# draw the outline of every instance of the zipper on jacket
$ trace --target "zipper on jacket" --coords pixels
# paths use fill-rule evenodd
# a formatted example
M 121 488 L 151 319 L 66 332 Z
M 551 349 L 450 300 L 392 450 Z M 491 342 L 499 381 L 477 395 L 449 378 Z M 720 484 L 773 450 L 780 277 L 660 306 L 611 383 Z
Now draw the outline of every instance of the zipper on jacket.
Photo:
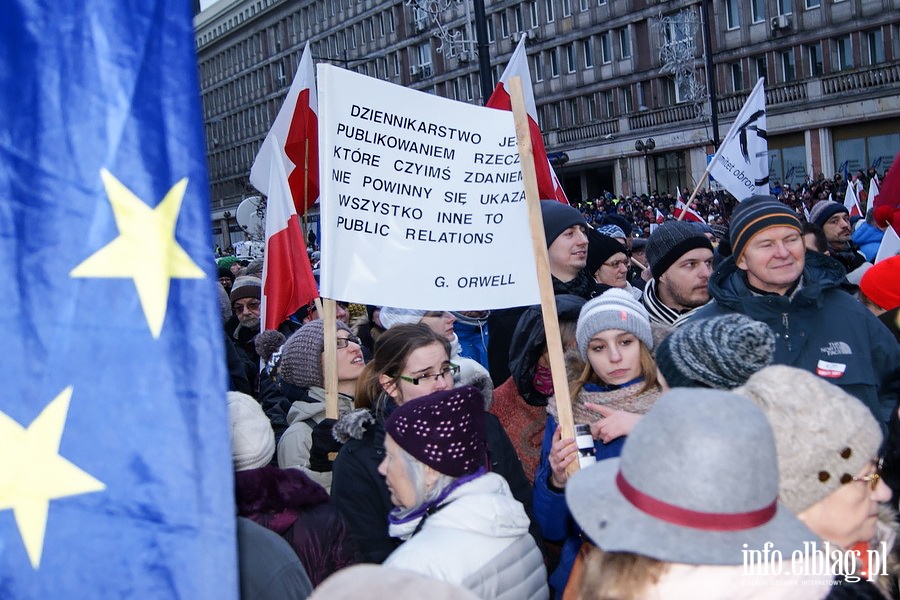
M 784 330 L 784 338 L 787 345 L 787 351 L 791 353 L 791 340 L 789 330 L 789 324 L 788 313 L 782 313 L 782 323 Z

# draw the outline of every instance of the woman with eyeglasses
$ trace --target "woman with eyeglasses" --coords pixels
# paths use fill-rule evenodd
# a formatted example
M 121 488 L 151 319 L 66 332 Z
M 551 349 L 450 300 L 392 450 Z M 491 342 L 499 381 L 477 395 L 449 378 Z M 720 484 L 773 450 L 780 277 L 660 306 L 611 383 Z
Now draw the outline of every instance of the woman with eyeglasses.
M 280 333 L 272 331 L 262 332 L 258 346 L 264 359 L 273 362 L 275 386 L 281 396 L 277 398 L 264 398 L 263 405 L 270 417 L 288 406 L 285 421 L 287 428 L 278 440 L 277 451 L 278 466 L 282 468 L 298 468 L 303 470 L 314 480 L 328 490 L 331 486 L 331 462 L 328 457 L 329 452 L 336 452 L 339 447 L 330 434 L 333 420 L 325 420 L 324 364 L 324 320 L 315 320 L 305 324 L 288 338 L 276 353 L 272 351 L 277 345 L 277 338 L 284 340 Z M 336 364 L 339 414 L 345 414 L 353 409 L 356 384 L 365 366 L 359 340 L 342 321 L 336 321 Z
M 356 405 L 362 409 L 342 417 L 334 427 L 335 436 L 344 442 L 333 467 L 332 495 L 360 549 L 364 561 L 380 563 L 400 544 L 400 540 L 392 538 L 388 533 L 388 516 L 393 506 L 388 488 L 377 469 L 384 457 L 385 432 L 384 421 L 396 407 L 432 393 L 455 388 L 454 375 L 459 374 L 459 367 L 450 359 L 450 345 L 447 339 L 423 323 L 394 325 L 379 337 L 372 359 L 367 365 L 357 384 Z M 492 470 L 506 478 L 516 499 L 523 503 L 530 516 L 531 490 L 511 443 L 496 418 L 490 415 L 486 419 L 487 441 Z
M 877 456 L 883 437 L 879 424 L 866 406 L 840 388 L 807 371 L 775 364 L 760 370 L 734 391 L 747 397 L 764 412 L 774 433 L 779 467 L 779 500 L 794 512 L 821 540 L 816 547 L 824 552 L 823 541 L 842 553 L 853 552 L 857 557 L 852 570 L 842 569 L 844 580 L 829 597 L 879 597 L 873 585 L 886 597 L 891 597 L 887 591 L 896 584 L 895 573 L 878 562 L 893 554 L 892 546 L 897 533 L 897 524 L 888 511 L 880 511 L 880 506 L 891 499 L 891 492 L 881 477 Z M 866 595 L 868 589 L 877 594 Z M 868 582 L 871 573 L 874 583 Z
M 633 296 L 636 300 L 640 300 L 643 292 L 631 284 L 628 280 L 630 264 L 627 248 L 616 239 L 603 234 L 595 230 L 588 229 L 588 249 L 586 267 L 587 272 L 597 282 L 615 288 L 623 289 Z

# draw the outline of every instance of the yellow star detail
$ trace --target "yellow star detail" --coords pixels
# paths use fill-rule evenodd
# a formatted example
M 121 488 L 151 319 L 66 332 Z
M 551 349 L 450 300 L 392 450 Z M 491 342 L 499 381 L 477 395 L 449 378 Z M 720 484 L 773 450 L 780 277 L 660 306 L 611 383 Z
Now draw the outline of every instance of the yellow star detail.
M 21 536 L 33 568 L 38 569 L 42 553 L 50 500 L 103 490 L 105 485 L 58 454 L 72 391 L 71 385 L 61 392 L 26 429 L 6 414 L 0 411 L 0 455 L 3 467 L 0 471 L 0 510 L 12 509 Z
M 101 177 L 113 210 L 120 235 L 73 269 L 70 275 L 77 278 L 130 278 L 134 281 L 144 314 L 154 338 L 158 338 L 165 319 L 171 278 L 204 278 L 204 273 L 175 240 L 175 227 L 187 184 L 187 178 L 178 181 L 155 209 L 149 207 L 110 173 L 102 168 Z

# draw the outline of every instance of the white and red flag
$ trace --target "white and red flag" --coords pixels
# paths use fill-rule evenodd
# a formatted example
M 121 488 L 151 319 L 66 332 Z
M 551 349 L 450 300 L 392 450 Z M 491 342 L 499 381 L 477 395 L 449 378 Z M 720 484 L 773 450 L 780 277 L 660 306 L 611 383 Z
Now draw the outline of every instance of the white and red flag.
M 264 329 L 276 329 L 296 311 L 318 297 L 316 282 L 313 276 L 304 238 L 288 184 L 288 178 L 282 161 L 270 161 L 269 178 L 267 184 L 268 196 L 266 214 L 266 242 L 263 273 L 263 286 L 261 302 L 261 319 Z M 276 143 L 279 138 L 271 133 L 266 137 Z
M 568 199 L 547 157 L 541 132 L 537 122 L 537 113 L 532 82 L 525 47 L 525 40 L 527 36 L 523 34 L 511 58 L 498 83 L 486 104 L 487 107 L 503 110 L 511 111 L 511 101 L 507 88 L 509 79 L 515 76 L 520 77 L 528 116 L 539 195 L 541 199 L 554 199 L 568 204 Z
M 871 208 L 875 205 L 874 203 L 876 199 L 880 192 L 879 185 L 876 177 L 873 176 L 869 182 L 869 186 L 867 196 L 867 206 Z
M 661 224 L 665 221 L 665 217 L 661 211 L 657 208 L 655 209 L 656 215 L 656 222 L 657 224 Z
M 848 211 L 850 217 L 857 216 L 863 216 L 863 215 L 856 192 L 854 183 L 850 182 L 847 186 L 843 204 Z
M 269 185 L 271 174 L 271 163 L 279 158 L 287 175 L 287 180 L 296 214 L 302 215 L 317 201 L 319 194 L 318 155 L 318 114 L 315 72 L 309 42 L 307 42 L 296 74 L 279 112 L 258 153 L 250 173 L 250 183 L 266 196 L 270 195 Z
M 687 206 L 684 202 L 679 199 L 676 203 L 674 211 L 674 215 L 677 219 L 692 222 L 706 223 L 705 222 L 702 217 L 696 212 Z M 682 217 L 682 212 L 685 215 Z

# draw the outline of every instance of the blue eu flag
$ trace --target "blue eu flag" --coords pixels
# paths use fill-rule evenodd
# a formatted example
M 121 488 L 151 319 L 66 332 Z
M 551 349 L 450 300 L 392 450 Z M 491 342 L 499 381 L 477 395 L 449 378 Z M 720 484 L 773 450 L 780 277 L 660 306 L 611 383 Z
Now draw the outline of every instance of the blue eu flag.
M 182 0 L 7 0 L 0 23 L 0 315 L 0 372 L 5 381 L 0 394 L 0 598 L 234 598 L 237 594 L 235 519 L 221 326 L 217 313 L 197 73 L 189 2 Z

